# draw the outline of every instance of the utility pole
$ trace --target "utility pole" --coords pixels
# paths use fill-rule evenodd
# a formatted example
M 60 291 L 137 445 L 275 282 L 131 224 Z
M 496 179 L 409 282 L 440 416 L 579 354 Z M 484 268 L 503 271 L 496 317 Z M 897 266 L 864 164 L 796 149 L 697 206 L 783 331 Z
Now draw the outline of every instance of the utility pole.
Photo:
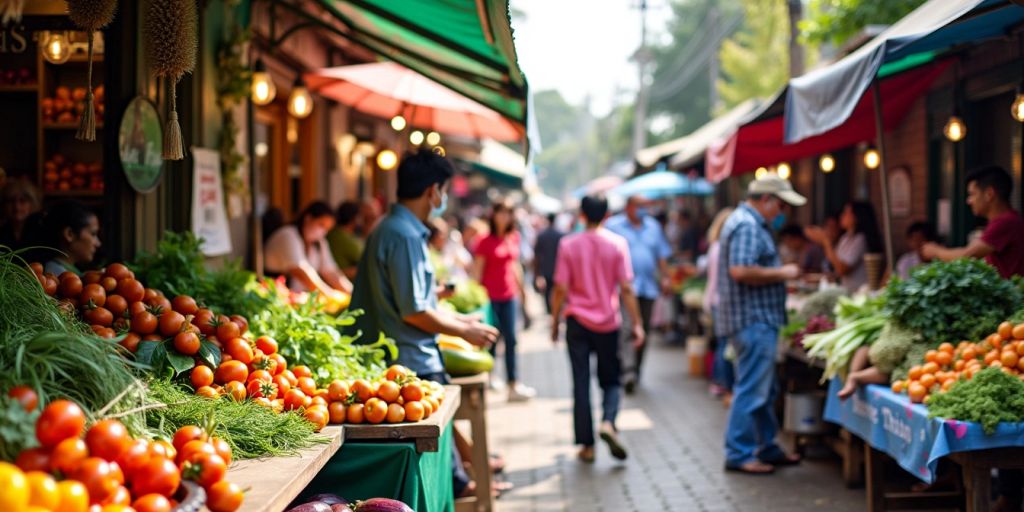
M 648 7 L 648 0 L 640 0 L 639 8 L 641 16 L 641 40 L 639 49 L 635 52 L 632 59 L 638 67 L 639 86 L 635 106 L 632 155 L 646 146 L 646 122 L 648 102 L 647 65 L 653 60 L 647 45 L 647 27 L 646 18 Z
M 804 71 L 804 64 L 805 60 L 803 48 L 799 41 L 799 23 L 802 18 L 802 0 L 787 0 L 788 14 L 789 14 L 790 34 L 789 44 L 790 78 L 794 78 L 802 75 Z
M 712 35 L 710 39 L 716 47 L 716 49 L 710 57 L 708 66 L 709 68 L 709 119 L 714 119 L 718 108 L 719 99 L 717 85 L 719 70 L 719 54 L 717 47 L 720 43 L 721 34 L 720 19 L 720 14 L 716 4 L 712 1 L 708 15 L 708 24 Z

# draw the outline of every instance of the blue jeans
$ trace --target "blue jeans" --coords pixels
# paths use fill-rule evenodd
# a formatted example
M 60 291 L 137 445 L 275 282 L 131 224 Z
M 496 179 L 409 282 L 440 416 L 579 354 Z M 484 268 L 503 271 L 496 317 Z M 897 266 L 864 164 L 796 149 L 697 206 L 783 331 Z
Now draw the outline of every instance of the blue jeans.
M 714 356 L 712 370 L 712 381 L 716 384 L 726 389 L 731 391 L 734 385 L 735 379 L 735 372 L 732 363 L 726 359 L 725 354 L 728 343 L 728 337 L 722 336 L 715 337 L 716 346 Z
M 516 320 L 518 311 L 516 299 L 512 299 L 507 301 L 494 301 L 491 303 L 494 314 L 498 324 L 497 326 L 505 345 L 505 361 L 507 377 L 508 381 L 513 382 L 517 381 L 516 333 Z M 491 350 L 492 355 L 496 355 L 496 345 L 492 345 Z
M 567 320 L 566 338 L 572 371 L 574 401 L 573 405 L 574 429 L 576 444 L 586 446 L 593 446 L 595 441 L 590 392 L 591 386 L 591 354 L 596 352 L 598 381 L 602 391 L 602 420 L 614 424 L 618 413 L 621 394 L 621 363 L 618 350 L 619 336 L 618 330 L 607 333 L 598 333 L 588 330 L 571 316 Z
M 777 460 L 785 455 L 775 442 L 778 424 L 774 411 L 774 401 L 779 391 L 779 385 L 774 373 L 777 348 L 778 328 L 758 323 L 746 327 L 732 338 L 737 354 L 733 400 L 729 415 L 725 441 L 727 466 L 735 467 L 757 460 L 766 461 Z

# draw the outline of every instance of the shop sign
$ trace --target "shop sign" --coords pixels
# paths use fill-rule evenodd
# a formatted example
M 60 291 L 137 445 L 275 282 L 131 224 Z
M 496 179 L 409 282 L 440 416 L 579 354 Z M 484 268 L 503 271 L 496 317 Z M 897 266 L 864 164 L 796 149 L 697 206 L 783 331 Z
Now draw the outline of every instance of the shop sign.
M 890 199 L 890 204 L 891 212 L 894 217 L 907 217 L 911 215 L 912 207 L 912 193 L 910 176 L 907 167 L 898 167 L 891 171 L 888 178 L 888 184 Z
M 230 253 L 232 249 L 230 234 L 224 203 L 224 196 L 221 181 L 220 152 L 204 148 L 192 148 L 194 167 L 192 203 L 192 230 L 196 237 L 203 239 L 202 250 L 206 256 L 218 256 Z
M 24 26 L 12 26 L 8 28 L 0 29 L 0 54 L 20 54 L 25 53 L 28 47 L 28 41 Z
M 139 193 L 148 193 L 157 187 L 160 182 L 163 165 L 162 153 L 162 128 L 159 116 L 152 102 L 139 95 L 130 102 L 121 120 L 119 132 L 119 154 L 122 166 L 128 182 Z

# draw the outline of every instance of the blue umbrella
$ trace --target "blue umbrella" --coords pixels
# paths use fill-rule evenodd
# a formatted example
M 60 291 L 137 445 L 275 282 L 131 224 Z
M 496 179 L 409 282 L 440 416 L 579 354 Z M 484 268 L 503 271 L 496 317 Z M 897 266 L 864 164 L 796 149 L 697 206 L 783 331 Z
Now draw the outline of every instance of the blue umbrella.
M 609 193 L 620 197 L 641 196 L 651 199 L 657 199 L 672 196 L 704 196 L 711 195 L 714 191 L 714 187 L 706 180 L 702 178 L 691 178 L 672 171 L 655 171 L 632 179 L 614 189 Z

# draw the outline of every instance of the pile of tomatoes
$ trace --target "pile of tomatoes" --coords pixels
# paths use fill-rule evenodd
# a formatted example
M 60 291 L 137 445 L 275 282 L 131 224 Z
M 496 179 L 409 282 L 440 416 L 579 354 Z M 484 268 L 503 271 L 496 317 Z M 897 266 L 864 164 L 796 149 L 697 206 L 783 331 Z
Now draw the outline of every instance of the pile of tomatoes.
M 418 379 L 407 369 L 399 365 L 393 365 L 378 379 L 372 382 L 360 378 L 350 382 L 336 380 L 329 385 L 327 392 L 329 422 L 333 424 L 390 423 L 418 422 L 437 412 L 444 399 L 444 387 L 437 383 Z
M 35 425 L 39 447 L 21 451 L 14 465 L 0 462 L 0 510 L 13 512 L 51 510 L 66 512 L 169 512 L 176 504 L 174 499 L 183 478 L 192 480 L 205 488 L 208 495 L 207 507 L 214 512 L 232 512 L 241 505 L 242 494 L 238 487 L 224 480 L 232 449 L 222 440 L 208 439 L 199 427 L 184 427 L 176 433 L 173 443 L 132 438 L 123 424 L 113 419 L 98 420 L 86 429 L 86 417 L 79 405 L 67 400 L 55 400 L 43 409 Z M 29 388 L 22 386 L 9 391 L 28 411 L 37 407 L 37 395 Z
M 961 342 L 955 347 L 950 343 L 942 343 L 937 350 L 931 350 L 926 353 L 924 363 L 910 368 L 907 379 L 893 382 L 892 391 L 896 393 L 906 392 L 913 403 L 925 403 L 930 395 L 948 391 L 959 380 L 970 380 L 981 370 L 988 367 L 999 368 L 1005 373 L 1019 377 L 1024 381 L 1024 323 L 1016 325 L 1009 322 L 1003 322 L 994 333 L 981 342 Z

